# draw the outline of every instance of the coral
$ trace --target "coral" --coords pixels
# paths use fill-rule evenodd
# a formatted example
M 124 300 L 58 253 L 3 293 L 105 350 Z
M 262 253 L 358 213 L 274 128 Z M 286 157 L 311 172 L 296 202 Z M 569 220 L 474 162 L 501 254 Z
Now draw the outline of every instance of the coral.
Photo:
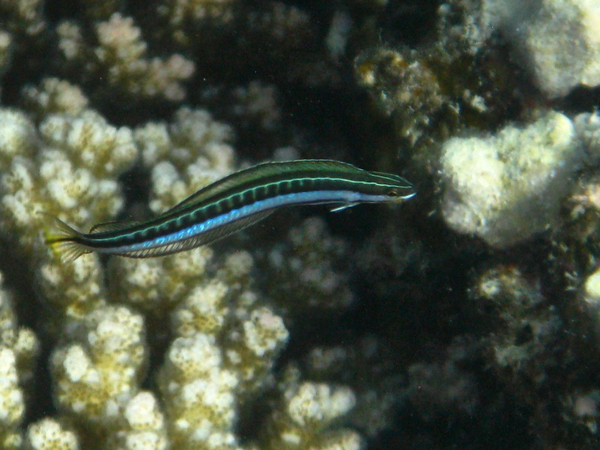
M 251 290 L 252 257 L 247 252 L 237 252 L 225 257 L 221 265 L 216 267 L 212 250 L 206 246 L 164 258 L 141 260 L 117 259 L 111 261 L 111 284 L 122 300 L 150 312 L 172 311 L 172 327 L 174 338 L 160 372 L 158 384 L 165 400 L 165 418 L 169 426 L 169 434 L 174 446 L 184 448 L 235 448 L 239 446 L 234 426 L 238 417 L 238 405 L 261 390 L 270 378 L 273 362 L 289 336 L 283 321 L 269 309 L 260 305 L 257 294 Z M 213 121 L 205 111 L 180 109 L 171 125 L 153 123 L 136 130 L 135 136 L 140 144 L 144 163 L 152 168 L 151 209 L 161 211 L 172 206 L 213 179 L 232 171 L 232 148 L 226 144 L 231 132 L 227 126 Z M 148 330 L 151 335 L 161 335 L 161 330 Z
M 2 17 L 0 23 L 10 31 L 25 35 L 33 36 L 38 35 L 44 30 L 46 23 L 43 13 L 44 2 L 41 0 L 10 0 L 2 2 L 0 6 L 0 16 Z
M 402 156 L 417 150 L 414 160 L 419 166 L 429 166 L 438 156 L 432 149 L 465 129 L 492 130 L 522 109 L 523 97 L 530 95 L 531 88 L 513 76 L 516 69 L 500 49 L 494 35 L 497 28 L 497 13 L 481 0 L 450 0 L 437 7 L 435 18 L 428 18 L 426 23 L 420 25 L 426 33 L 416 42 L 407 43 L 393 39 L 381 39 L 381 30 L 373 29 L 372 42 L 356 52 L 354 60 L 354 76 L 358 84 L 366 90 L 376 108 L 393 126 L 393 135 Z M 392 27 L 386 30 L 391 35 L 408 32 L 405 27 Z M 390 7 L 378 13 L 377 20 L 394 22 L 385 11 Z M 422 11 L 421 5 L 416 3 L 412 7 L 406 6 L 406 10 Z M 403 21 L 422 20 L 420 14 L 413 17 L 404 17 Z M 366 21 L 360 34 L 373 25 Z M 412 15 L 407 11 L 399 12 L 399 16 Z
M 94 48 L 88 47 L 77 23 L 64 21 L 58 28 L 60 39 L 59 46 L 66 60 L 71 64 L 77 64 L 94 76 L 105 77 L 109 85 L 114 86 L 131 95 L 143 98 L 161 97 L 170 101 L 178 101 L 183 99 L 186 93 L 181 83 L 191 77 L 194 71 L 194 64 L 179 54 L 175 54 L 165 60 L 157 57 L 149 59 L 147 43 L 141 39 L 141 29 L 135 26 L 132 18 L 115 13 L 106 21 L 99 23 L 96 27 L 98 46 Z
M 233 96 L 236 104 L 233 109 L 233 114 L 243 119 L 242 126 L 249 126 L 250 123 L 257 123 L 265 130 L 274 130 L 281 120 L 281 111 L 277 99 L 277 91 L 274 85 L 265 85 L 258 81 L 253 81 L 246 86 L 237 88 L 233 92 Z
M 122 200 L 115 196 L 119 188 L 112 177 L 125 169 L 137 155 L 137 150 L 133 142 L 131 130 L 124 128 L 118 129 L 109 125 L 101 116 L 89 109 L 78 116 L 60 115 L 50 115 L 41 123 L 37 132 L 25 116 L 3 109 L 4 118 L 3 123 L 8 141 L 2 147 L 2 158 L 5 162 L 2 180 L 4 219 L 2 226 L 6 230 L 19 236 L 20 244 L 32 251 L 44 218 L 38 212 L 56 213 L 66 219 L 68 213 L 75 226 L 87 225 L 99 219 L 103 213 L 107 217 L 114 215 L 122 205 Z M 16 233 L 18 227 L 27 227 L 26 233 L 22 228 Z M 81 208 L 82 205 L 89 205 L 87 209 Z
M 438 28 L 442 39 L 446 39 L 450 45 L 457 45 L 464 46 L 468 54 L 475 55 L 484 49 L 486 45 L 489 45 L 489 40 L 497 26 L 497 19 L 499 12 L 488 2 L 477 0 L 453 0 L 443 4 L 438 10 Z
M 404 382 L 404 377 L 400 375 L 395 363 L 395 356 L 384 343 L 373 336 L 369 336 L 360 340 L 354 344 L 335 347 L 317 347 L 311 350 L 305 361 L 306 374 L 311 380 L 322 381 L 339 379 L 352 389 L 357 403 L 348 416 L 348 421 L 354 427 L 361 430 L 367 438 L 377 436 L 381 431 L 391 427 L 398 407 L 400 403 Z
M 577 292 L 573 288 L 563 289 L 557 303 L 546 283 L 534 274 L 525 272 L 514 265 L 499 265 L 482 272 L 473 279 L 469 296 L 479 309 L 479 318 L 484 332 L 479 341 L 481 356 L 485 357 L 486 367 L 498 374 L 498 380 L 504 384 L 502 391 L 507 392 L 517 400 L 519 405 L 527 405 L 532 408 L 529 427 L 537 429 L 544 434 L 540 441 L 547 442 L 572 442 L 583 448 L 592 448 L 596 446 L 596 382 L 589 383 L 591 370 L 598 366 L 594 362 L 589 366 L 577 364 L 572 370 L 563 370 L 572 362 L 590 357 L 597 358 L 597 306 L 595 298 L 588 303 L 579 301 Z M 589 292 L 590 296 L 596 288 L 595 281 L 589 283 Z M 577 342 L 567 344 L 564 335 L 574 338 Z
M 223 368 L 221 354 L 212 337 L 198 332 L 191 337 L 175 339 L 168 352 L 160 376 L 159 385 L 166 402 L 166 412 L 170 420 L 173 443 L 180 448 L 197 449 L 207 448 L 224 449 L 238 449 L 233 430 L 235 419 L 235 390 L 238 380 L 235 373 Z
M 222 346 L 226 356 L 227 366 L 239 374 L 239 383 L 238 396 L 241 403 L 261 391 L 272 382 L 272 370 L 277 356 L 288 341 L 289 334 L 281 318 L 268 308 L 251 305 L 248 309 L 240 308 L 235 312 L 239 318 L 232 324 L 236 327 L 223 339 Z
M 265 289 L 274 302 L 284 311 L 293 315 L 315 308 L 330 309 L 342 309 L 351 304 L 354 298 L 352 291 L 348 288 L 347 263 L 343 262 L 349 249 L 345 242 L 330 235 L 322 219 L 314 217 L 305 220 L 298 226 L 290 229 L 287 240 L 277 244 L 266 253 L 266 261 L 271 268 L 268 283 L 265 284 Z M 287 301 L 291 294 L 303 299 L 302 303 L 291 303 Z
M 411 365 L 408 370 L 408 385 L 405 392 L 406 397 L 418 415 L 426 421 L 431 420 L 438 414 L 450 411 L 455 415 L 459 413 L 464 414 L 473 414 L 479 405 L 479 389 L 473 375 L 461 368 L 461 361 L 466 359 L 465 350 L 468 346 L 458 338 L 448 349 L 446 357 L 440 362 L 420 362 Z
M 135 138 L 139 145 L 144 164 L 152 169 L 151 178 L 153 182 L 150 207 L 156 213 L 164 211 L 211 182 L 223 177 L 233 171 L 233 149 L 228 143 L 232 138 L 232 130 L 228 125 L 215 121 L 206 110 L 193 110 L 183 107 L 176 112 L 174 122 L 168 126 L 163 123 L 150 123 L 135 130 Z
M 25 447 L 28 450 L 78 450 L 81 448 L 76 435 L 73 431 L 66 428 L 60 423 L 51 418 L 46 418 L 30 425 L 27 432 L 27 437 Z
M 539 280 L 528 280 L 518 268 L 501 266 L 489 270 L 479 276 L 474 284 L 471 294 L 476 302 L 482 304 L 481 309 L 491 306 L 500 323 L 490 337 L 488 342 L 494 361 L 494 366 L 499 370 L 509 369 L 517 373 L 526 374 L 542 383 L 544 367 L 536 362 L 542 358 L 545 352 L 550 351 L 557 331 L 561 326 L 561 320 L 555 308 L 546 302 L 540 290 Z M 553 363 L 548 359 L 548 365 Z M 538 379 L 535 374 L 540 374 Z
M 210 19 L 218 19 L 218 21 L 226 23 L 233 19 L 233 11 L 239 1 L 233 0 L 218 0 L 214 1 L 198 0 L 174 0 L 158 7 L 158 13 L 163 16 L 168 18 L 168 21 L 175 30 L 181 30 L 181 26 L 185 23 L 190 22 L 195 22 Z M 183 42 L 185 35 L 180 31 L 174 36 Z
M 18 368 L 19 384 L 23 387 L 29 388 L 34 378 L 36 361 L 39 351 L 39 345 L 38 338 L 32 330 L 26 327 L 18 326 L 17 318 L 14 309 L 14 302 L 13 295 L 3 285 L 0 291 L 0 344 L 5 350 L 9 350 L 13 354 L 13 358 Z M 0 286 L 4 282 L 3 278 L 0 274 Z M 9 370 L 10 365 L 6 365 L 5 368 Z
M 142 317 L 121 306 L 100 308 L 87 315 L 78 330 L 71 333 L 79 342 L 57 347 L 52 357 L 52 370 L 56 385 L 56 404 L 67 413 L 74 414 L 88 422 L 97 424 L 104 428 L 109 428 L 118 417 L 117 413 L 124 408 L 130 398 L 136 395 L 146 354 L 143 321 Z
M 309 382 L 299 383 L 291 373 L 289 381 L 282 393 L 281 404 L 268 419 L 265 430 L 268 430 L 263 438 L 265 450 L 307 449 L 329 450 L 327 449 L 356 450 L 363 448 L 363 441 L 357 433 L 348 429 L 339 429 L 332 431 L 327 429 L 334 421 L 339 420 L 354 407 L 356 400 L 354 394 L 349 388 L 340 386 L 330 386 L 326 384 Z
M 166 401 L 166 415 L 171 425 L 171 436 L 175 443 L 186 448 L 237 448 L 237 439 L 234 427 L 238 414 L 238 404 L 261 390 L 269 378 L 275 358 L 287 340 L 288 334 L 281 319 L 266 308 L 252 306 L 254 299 L 249 293 L 240 295 L 231 313 L 225 315 L 226 323 L 217 321 L 222 318 L 213 313 L 210 297 L 195 296 L 186 298 L 181 306 L 174 313 L 175 328 L 180 336 L 171 345 L 167 353 L 166 361 L 159 374 L 159 386 Z
M 353 24 L 350 16 L 347 11 L 341 10 L 336 10 L 333 17 L 325 42 L 333 59 L 337 61 L 345 53 L 348 39 Z
M 274 1 L 252 5 L 236 0 L 207 1 L 203 0 L 177 0 L 161 5 L 158 9 L 159 16 L 169 24 L 161 32 L 168 35 L 170 40 L 196 54 L 198 72 L 216 80 L 232 77 L 237 79 L 241 73 L 253 73 L 266 72 L 275 78 L 299 81 L 308 85 L 332 84 L 339 81 L 339 72 L 330 61 L 322 59 L 317 27 L 309 15 L 301 8 L 287 3 Z M 225 71 L 220 71 L 220 61 L 229 61 Z
M 150 309 L 157 306 L 164 310 L 164 305 L 178 305 L 172 312 L 172 328 L 176 337 L 168 350 L 165 364 L 161 370 L 159 385 L 166 400 L 166 417 L 171 427 L 171 437 L 175 443 L 191 449 L 209 445 L 215 448 L 228 448 L 238 442 L 234 432 L 238 403 L 259 392 L 269 379 L 274 360 L 287 340 L 288 334 L 281 319 L 266 308 L 258 306 L 256 294 L 248 290 L 249 274 L 252 267 L 252 259 L 249 254 L 242 252 L 230 255 L 219 270 L 211 272 L 205 266 L 213 253 L 209 250 L 201 248 L 159 260 L 118 260 L 120 277 L 128 280 L 127 284 L 120 283 L 124 301 L 139 298 L 150 302 Z M 150 269 L 155 276 L 144 276 Z M 146 288 L 146 297 L 141 296 Z
M 83 0 L 80 5 L 82 14 L 87 20 L 98 21 L 105 20 L 114 14 L 119 12 L 121 8 L 118 0 Z
M 4 108 L 0 112 L 0 162 L 3 172 L 7 171 L 11 163 L 18 156 L 30 157 L 36 150 L 36 131 L 33 124 L 26 115 L 18 111 Z
M 593 113 L 582 113 L 575 116 L 573 122 L 586 151 L 589 159 L 589 163 L 596 164 L 600 159 L 600 115 L 597 111 Z
M 563 96 L 578 85 L 593 87 L 600 84 L 600 72 L 598 43 L 600 43 L 598 7 L 594 0 L 549 0 L 524 2 L 488 0 L 488 8 L 497 12 L 496 21 L 511 41 L 515 52 L 521 55 L 521 63 L 531 71 L 539 88 L 548 96 L 555 97 Z
M 311 30 L 310 18 L 304 11 L 299 8 L 279 2 L 272 2 L 262 15 L 255 14 L 249 18 L 249 25 L 254 33 L 265 33 L 276 42 L 291 41 L 288 45 L 293 44 L 300 44 L 302 41 Z
M 584 297 L 587 302 L 596 307 L 600 301 L 600 271 L 596 271 L 586 278 L 584 286 Z
M 86 110 L 77 115 L 49 113 L 37 128 L 25 115 L 8 110 L 1 110 L 5 138 L 1 147 L 4 169 L 2 179 L 2 230 L 14 238 L 15 252 L 26 255 L 36 272 L 40 292 L 44 298 L 43 306 L 48 308 L 46 327 L 52 334 L 66 339 L 70 344 L 54 350 L 52 358 L 56 380 L 56 399 L 59 406 L 72 414 L 81 414 L 78 420 L 108 422 L 128 398 L 125 394 L 135 395 L 144 353 L 141 317 L 133 315 L 124 308 L 107 307 L 103 291 L 102 271 L 95 257 L 80 258 L 72 264 L 65 264 L 47 250 L 41 238 L 45 217 L 38 212 L 55 213 L 71 223 L 82 226 L 113 215 L 122 205 L 115 176 L 130 165 L 137 154 L 131 130 L 112 127 L 94 111 Z M 30 429 L 30 446 L 42 448 L 49 425 L 39 428 Z
M 26 86 L 23 91 L 24 102 L 28 109 L 40 119 L 48 114 L 61 113 L 69 114 L 75 116 L 81 114 L 84 110 L 88 108 L 89 101 L 79 87 L 68 82 L 57 78 L 47 78 L 42 81 L 40 86 Z
M 568 191 L 573 173 L 581 166 L 584 155 L 571 121 L 562 114 L 551 112 L 523 130 L 509 125 L 492 137 L 480 138 L 453 138 L 446 142 L 442 151 L 441 166 L 442 181 L 444 188 L 442 211 L 446 223 L 457 232 L 475 234 L 492 246 L 503 247 L 527 238 L 560 222 L 559 207 L 561 201 Z
M 169 125 L 162 123 L 149 123 L 135 130 L 135 138 L 140 148 L 143 163 L 152 170 L 151 175 L 152 181 L 150 207 L 156 214 L 164 211 L 211 182 L 233 171 L 233 149 L 226 142 L 231 139 L 231 130 L 227 125 L 214 121 L 206 111 L 183 108 L 176 112 L 174 122 Z M 204 299 L 208 304 L 211 299 L 226 304 L 229 297 L 228 288 L 221 280 L 215 280 L 206 272 L 214 254 L 209 247 L 202 247 L 166 258 L 138 260 L 126 259 L 112 259 L 111 266 L 114 287 L 123 300 L 144 309 L 157 311 L 168 305 L 180 305 L 185 297 Z
M 234 0 L 160 0 L 151 2 L 6 0 L 0 3 L 0 270 L 5 274 L 0 290 L 0 447 L 13 449 L 160 450 L 345 450 L 395 448 L 521 448 L 598 448 L 598 433 L 598 241 L 600 237 L 600 115 L 590 112 L 567 118 L 564 111 L 591 111 L 597 92 L 581 89 L 548 105 L 548 97 L 562 96 L 578 85 L 595 86 L 597 53 L 592 0 L 507 0 L 283 2 L 245 2 Z M 353 161 L 363 168 L 403 174 L 418 187 L 418 196 L 405 208 L 367 207 L 332 215 L 318 208 L 293 210 L 213 245 L 162 258 L 128 259 L 91 253 L 66 262 L 43 242 L 51 213 L 84 233 L 100 221 L 142 220 L 164 211 L 215 180 L 260 161 L 293 157 L 333 158 Z
M 208 302 L 213 298 L 221 300 L 223 295 L 228 289 L 220 284 L 203 286 L 200 284 L 210 278 L 207 273 L 207 265 L 211 262 L 213 253 L 209 247 L 201 247 L 188 252 L 179 254 L 168 258 L 139 260 L 131 259 L 112 259 L 110 265 L 111 283 L 120 299 L 128 303 L 144 310 L 157 312 L 167 307 L 181 303 L 186 296 L 199 297 Z
M 68 61 L 76 60 L 82 57 L 86 52 L 85 43 L 80 28 L 77 23 L 70 21 L 65 21 L 59 25 L 56 29 L 57 34 L 59 39 L 58 46 L 64 57 Z
M 155 397 L 152 393 L 143 391 L 139 393 L 128 402 L 123 415 L 128 425 L 122 431 L 118 431 L 114 437 L 114 441 L 108 441 L 107 448 L 127 450 L 136 450 L 140 449 L 151 450 L 165 450 L 169 448 L 169 444 L 164 419 L 164 415 L 160 412 L 158 403 Z
M 397 115 L 398 132 L 401 137 L 406 139 L 411 146 L 421 139 L 430 122 L 432 116 L 438 112 L 448 100 L 442 92 L 439 78 L 426 61 L 418 57 L 417 53 L 408 51 L 402 52 L 390 49 L 378 49 L 371 52 L 365 52 L 359 56 L 355 62 L 355 74 L 360 84 L 371 92 L 380 109 L 388 116 Z
M 568 398 L 565 402 L 565 419 L 575 423 L 584 425 L 589 429 L 592 434 L 596 434 L 598 430 L 598 404 L 600 400 L 600 392 L 596 390 L 589 392 L 576 392 L 570 396 Z
M 185 91 L 179 82 L 187 79 L 194 73 L 194 64 L 180 55 L 174 55 L 165 61 L 158 58 L 145 59 L 147 46 L 140 38 L 141 30 L 133 25 L 133 20 L 128 17 L 123 17 L 119 14 L 113 14 L 109 21 L 100 23 L 96 30 L 100 46 L 94 51 L 99 64 L 107 69 L 109 83 L 120 86 L 126 91 L 133 94 L 139 94 L 144 97 L 161 96 L 168 100 L 176 101 L 185 98 Z
M 504 39 L 508 41 L 519 64 L 530 72 L 538 88 L 548 97 L 559 97 L 567 94 L 578 85 L 593 87 L 600 84 L 600 67 L 597 62 L 598 56 L 597 44 L 600 40 L 598 32 L 598 12 L 596 3 L 592 0 L 528 0 L 524 1 L 510 0 L 486 0 L 482 1 L 462 0 L 452 0 L 441 11 L 444 24 L 450 30 L 461 33 L 472 49 L 480 49 L 485 43 L 489 43 L 494 32 L 500 30 Z M 464 17 L 468 18 L 462 29 L 456 25 L 452 12 L 456 8 L 464 11 Z
M 596 269 L 586 277 L 580 293 L 580 303 L 591 322 L 591 328 L 595 334 L 600 336 L 600 270 Z M 597 345 L 600 345 L 600 340 L 596 337 Z
M 0 78 L 7 71 L 10 65 L 13 48 L 13 39 L 10 33 L 4 31 L 0 29 Z
M 125 128 L 118 129 L 111 126 L 94 111 L 87 110 L 77 116 L 61 114 L 48 115 L 37 129 L 24 115 L 3 110 L 7 140 L 2 147 L 4 170 L 0 182 L 3 195 L 1 204 L 2 218 L 0 225 L 4 232 L 15 237 L 16 251 L 30 256 L 38 250 L 35 260 L 41 289 L 53 305 L 49 315 L 60 321 L 63 313 L 76 320 L 103 303 L 101 272 L 96 259 L 87 257 L 66 265 L 60 262 L 58 256 L 50 254 L 41 238 L 41 233 L 48 219 L 42 213 L 54 214 L 77 227 L 84 227 L 112 216 L 123 206 L 115 176 L 128 167 L 137 155 L 131 131 Z
M 0 290 L 0 376 L 2 381 L 0 391 L 0 446 L 4 449 L 21 449 L 22 439 L 21 432 L 19 428 L 24 418 L 25 410 L 25 389 L 30 390 L 34 375 L 36 358 L 39 352 L 39 344 L 36 336 L 32 330 L 22 327 L 18 327 L 13 298 L 9 291 L 2 286 Z M 3 278 L 0 273 L 0 285 L 3 285 Z

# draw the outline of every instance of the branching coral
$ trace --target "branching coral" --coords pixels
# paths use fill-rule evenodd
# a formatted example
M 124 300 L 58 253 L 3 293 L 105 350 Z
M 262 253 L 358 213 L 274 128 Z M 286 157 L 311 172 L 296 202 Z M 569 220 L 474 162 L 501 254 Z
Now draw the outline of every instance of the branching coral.
M 122 308 L 108 308 L 103 292 L 102 272 L 95 257 L 82 258 L 67 266 L 46 250 L 41 238 L 45 217 L 40 212 L 53 213 L 82 226 L 114 214 L 122 204 L 115 176 L 127 167 L 137 155 L 131 131 L 110 126 L 97 113 L 87 110 L 76 116 L 65 114 L 50 115 L 37 127 L 24 115 L 8 110 L 2 110 L 5 141 L 2 146 L 4 170 L 2 178 L 2 227 L 5 234 L 15 237 L 15 251 L 27 256 L 37 271 L 39 286 L 53 321 L 45 323 L 55 336 L 75 341 L 57 350 L 53 357 L 56 380 L 58 405 L 66 411 L 82 415 L 83 421 L 108 420 L 127 400 L 126 394 L 135 395 L 144 349 L 141 318 Z M 118 337 L 125 330 L 138 335 L 129 341 L 138 347 L 137 358 L 131 346 L 120 346 L 127 341 L 126 335 Z
M 5 72 L 8 68 L 10 64 L 13 47 L 13 39 L 9 33 L 4 31 L 0 29 L 0 79 Z
M 67 429 L 58 422 L 52 419 L 46 418 L 31 425 L 28 430 L 25 448 L 28 450 L 78 450 L 81 448 L 78 440 L 75 434 L 72 430 Z
M 0 447 L 7 449 L 16 449 L 21 448 L 22 438 L 19 428 L 24 418 L 25 410 L 25 400 L 26 394 L 24 389 L 30 389 L 34 374 L 36 358 L 39 352 L 39 344 L 36 336 L 33 331 L 27 328 L 19 328 L 11 294 L 2 286 L 0 290 L 0 376 L 2 380 L 0 391 Z M 3 285 L 3 278 L 0 274 L 0 285 Z
M 44 2 L 41 0 L 29 0 L 25 1 L 17 0 L 9 0 L 3 2 L 0 6 L 0 12 L 2 16 L 0 23 L 11 31 L 28 35 L 37 35 L 46 27 L 46 22 L 43 16 L 43 10 Z
M 135 395 L 145 357 L 143 320 L 141 316 L 133 313 L 124 307 L 107 307 L 97 309 L 86 316 L 81 327 L 71 335 L 80 343 L 67 344 L 56 349 L 52 358 L 52 367 L 56 383 L 56 399 L 59 406 L 67 412 L 79 414 L 92 423 L 97 423 L 105 428 L 109 428 L 112 422 L 118 419 L 128 400 Z
M 318 347 L 313 349 L 306 358 L 306 371 L 309 378 L 314 380 L 321 381 L 339 379 L 351 388 L 356 399 L 356 405 L 349 413 L 349 422 L 368 437 L 374 437 L 383 430 L 390 427 L 401 399 L 404 381 L 404 377 L 400 376 L 394 363 L 394 356 L 385 345 L 374 337 L 370 336 L 359 341 L 352 345 L 333 347 Z
M 233 114 L 240 117 L 244 120 L 243 125 L 248 126 L 249 123 L 258 123 L 264 130 L 274 130 L 279 123 L 281 118 L 281 111 L 277 101 L 277 91 L 275 87 L 271 85 L 265 85 L 257 81 L 252 81 L 247 87 L 240 87 L 234 90 L 233 94 L 236 104 L 233 108 Z
M 347 429 L 340 429 L 332 432 L 325 430 L 332 422 L 339 419 L 345 415 L 354 407 L 356 399 L 351 390 L 346 387 L 334 387 L 324 384 L 307 382 L 299 384 L 292 373 L 288 384 L 283 392 L 280 406 L 269 419 L 266 427 L 265 448 L 270 450 L 281 449 L 315 449 L 324 450 L 335 448 L 346 450 L 360 450 L 363 444 L 359 435 L 354 431 Z
M 137 154 L 130 130 L 124 128 L 118 129 L 111 126 L 94 111 L 86 111 L 79 116 L 61 115 L 51 115 L 40 124 L 37 132 L 33 124 L 22 114 L 3 110 L 5 135 L 9 139 L 2 147 L 4 163 L 4 174 L 2 178 L 3 198 L 3 208 L 10 219 L 4 219 L 3 228 L 16 232 L 19 226 L 28 228 L 25 234 L 22 230 L 18 233 L 22 245 L 32 251 L 44 218 L 38 212 L 58 213 L 63 217 L 70 214 L 75 225 L 86 225 L 105 214 L 112 217 L 122 205 L 122 201 L 115 195 L 118 191 L 117 183 L 112 178 L 130 164 Z M 81 205 L 89 205 L 84 210 Z
M 188 448 L 237 448 L 234 426 L 238 415 L 237 409 L 240 403 L 259 392 L 269 378 L 274 359 L 287 340 L 288 334 L 281 319 L 266 308 L 255 306 L 256 297 L 248 292 L 240 294 L 229 309 L 220 301 L 221 312 L 215 310 L 215 295 L 207 290 L 205 295 L 196 288 L 173 313 L 174 327 L 179 336 L 171 345 L 159 377 L 159 385 L 166 401 L 166 415 L 172 425 L 171 431 L 174 441 Z M 220 288 L 221 293 L 230 295 L 223 284 Z
M 158 13 L 163 16 L 167 17 L 170 25 L 177 30 L 181 28 L 185 23 L 210 19 L 216 19 L 225 23 L 231 21 L 233 17 L 233 10 L 239 2 L 235 0 L 175 0 L 166 3 L 158 7 Z M 175 35 L 182 41 L 184 34 L 179 32 Z
M 185 92 L 179 82 L 188 79 L 194 72 L 194 64 L 179 55 L 173 55 L 166 61 L 156 58 L 149 60 L 145 58 L 146 44 L 140 38 L 141 33 L 140 29 L 134 26 L 132 18 L 123 18 L 118 14 L 114 14 L 109 21 L 100 23 L 97 27 L 99 46 L 95 51 L 99 64 L 107 68 L 108 79 L 109 83 L 123 87 L 129 93 L 150 97 L 160 95 L 169 100 L 180 100 L 184 98 Z
M 204 247 L 192 251 L 154 260 L 114 260 L 112 270 L 115 286 L 122 294 L 123 301 L 134 302 L 143 308 L 156 311 L 173 309 L 172 320 L 175 339 L 170 346 L 159 377 L 159 386 L 165 399 L 165 413 L 174 445 L 191 449 L 217 448 L 222 449 L 237 448 L 238 442 L 234 428 L 238 415 L 239 404 L 260 391 L 271 375 L 271 369 L 275 358 L 287 340 L 288 334 L 281 319 L 259 303 L 257 294 L 251 290 L 249 274 L 253 265 L 252 257 L 246 252 L 235 253 L 226 258 L 221 268 L 213 268 L 212 252 Z M 185 191 L 202 173 L 178 181 Z M 169 165 L 176 175 L 175 165 Z
M 167 414 L 171 419 L 171 431 L 175 445 L 191 449 L 214 448 L 218 449 L 237 448 L 236 439 L 233 433 L 233 426 L 236 418 L 234 390 L 238 381 L 235 373 L 223 368 L 221 354 L 212 337 L 205 334 L 198 333 L 191 337 L 176 339 L 168 352 L 166 362 L 160 377 L 160 385 L 167 404 Z
M 88 100 L 79 87 L 57 78 L 47 78 L 42 81 L 40 86 L 26 86 L 23 91 L 24 103 L 27 109 L 39 119 L 41 119 L 46 115 L 56 113 L 64 113 L 75 116 L 79 115 L 88 108 Z
M 121 450 L 136 450 L 140 449 L 157 450 L 165 450 L 169 448 L 169 442 L 163 414 L 160 410 L 158 402 L 154 395 L 150 392 L 142 391 L 130 400 L 125 409 L 124 416 L 126 424 L 122 431 L 118 431 L 113 437 L 113 441 L 108 442 L 107 447 Z
M 232 130 L 228 125 L 215 121 L 207 110 L 193 110 L 184 107 L 176 112 L 174 122 L 169 125 L 162 123 L 150 123 L 136 130 L 135 137 L 140 146 L 143 162 L 148 167 L 152 169 L 152 198 L 149 206 L 156 213 L 164 211 L 211 182 L 228 174 L 234 170 L 233 161 L 234 151 L 229 143 L 232 139 Z
M 348 248 L 345 242 L 330 235 L 324 222 L 316 217 L 306 220 L 296 227 L 292 228 L 288 234 L 288 240 L 273 247 L 267 255 L 267 260 L 272 270 L 268 283 L 265 287 L 271 297 L 284 311 L 297 312 L 313 308 L 333 309 L 346 307 L 353 301 L 353 295 L 347 284 L 348 280 L 343 269 L 339 269 L 336 265 L 344 266 L 343 260 Z M 286 300 L 292 292 L 304 299 L 302 303 L 291 304 Z
M 58 29 L 60 40 L 59 46 L 68 62 L 77 64 L 95 76 L 105 75 L 109 84 L 119 88 L 131 95 L 143 98 L 150 97 L 160 97 L 172 101 L 182 100 L 186 94 L 181 82 L 190 78 L 194 71 L 194 64 L 177 53 L 166 60 L 156 57 L 151 59 L 147 58 L 147 43 L 141 39 L 141 29 L 135 26 L 132 18 L 115 13 L 107 21 L 99 23 L 95 28 L 99 45 L 92 49 L 87 46 L 78 25 L 72 22 L 65 22 Z
M 97 263 L 93 258 L 83 258 L 70 265 L 61 264 L 56 256 L 50 258 L 41 237 L 46 218 L 42 213 L 56 214 L 76 226 L 85 227 L 94 222 L 113 216 L 123 204 L 115 177 L 129 165 L 138 154 L 129 129 L 112 127 L 95 112 L 89 110 L 76 117 L 64 114 L 50 115 L 36 128 L 24 115 L 4 110 L 3 127 L 9 140 L 2 146 L 5 168 L 1 181 L 2 189 L 2 230 L 15 238 L 19 245 L 18 251 L 31 256 L 35 253 L 39 279 L 43 291 L 59 310 L 53 309 L 53 315 L 59 317 L 64 313 L 73 318 L 80 318 L 96 306 L 103 304 L 101 273 Z
M 135 137 L 141 150 L 143 163 L 152 170 L 151 176 L 152 182 L 150 208 L 156 213 L 165 211 L 210 182 L 227 174 L 233 170 L 233 148 L 226 143 L 231 137 L 231 130 L 227 125 L 214 121 L 206 111 L 183 108 L 176 113 L 174 122 L 169 125 L 162 123 L 150 123 L 136 130 Z M 228 288 L 219 281 L 213 282 L 210 275 L 206 273 L 213 254 L 210 248 L 202 247 L 194 250 L 167 258 L 139 260 L 114 259 L 111 264 L 115 287 L 124 300 L 147 310 L 156 310 L 181 303 L 186 296 L 222 299 Z

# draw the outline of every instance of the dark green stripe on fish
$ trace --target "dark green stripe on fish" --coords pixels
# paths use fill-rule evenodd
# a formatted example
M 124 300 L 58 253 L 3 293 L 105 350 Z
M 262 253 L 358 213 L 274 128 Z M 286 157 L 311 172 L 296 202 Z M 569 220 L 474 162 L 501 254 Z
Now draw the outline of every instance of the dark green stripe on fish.
M 399 203 L 414 196 L 415 192 L 411 184 L 399 176 L 392 174 L 365 171 L 350 164 L 331 160 L 298 160 L 294 161 L 265 163 L 236 172 L 207 186 L 159 216 L 141 223 L 111 223 L 95 225 L 87 234 L 78 232 L 52 215 L 52 227 L 46 231 L 46 242 L 61 253 L 64 260 L 72 260 L 91 251 L 137 258 L 166 255 L 190 249 L 216 241 L 256 223 L 281 207 L 308 204 L 330 204 L 339 205 L 331 210 L 337 211 L 362 203 Z

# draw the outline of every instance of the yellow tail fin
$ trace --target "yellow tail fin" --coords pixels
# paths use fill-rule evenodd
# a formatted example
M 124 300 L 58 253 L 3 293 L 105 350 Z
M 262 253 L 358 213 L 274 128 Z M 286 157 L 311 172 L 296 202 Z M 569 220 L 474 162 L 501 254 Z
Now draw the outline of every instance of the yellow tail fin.
M 45 215 L 44 231 L 45 241 L 60 258 L 64 262 L 68 262 L 73 261 L 81 255 L 92 252 L 89 248 L 78 242 L 78 238 L 82 237 L 82 234 L 65 223 L 53 215 L 43 212 L 38 213 Z

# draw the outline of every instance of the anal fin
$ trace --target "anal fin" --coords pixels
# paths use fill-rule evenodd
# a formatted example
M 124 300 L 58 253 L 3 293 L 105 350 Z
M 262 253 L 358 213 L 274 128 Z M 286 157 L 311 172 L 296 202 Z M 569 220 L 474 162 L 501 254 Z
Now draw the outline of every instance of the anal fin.
M 338 212 L 355 206 L 360 203 L 345 203 L 341 205 L 333 208 L 329 211 L 332 212 Z

